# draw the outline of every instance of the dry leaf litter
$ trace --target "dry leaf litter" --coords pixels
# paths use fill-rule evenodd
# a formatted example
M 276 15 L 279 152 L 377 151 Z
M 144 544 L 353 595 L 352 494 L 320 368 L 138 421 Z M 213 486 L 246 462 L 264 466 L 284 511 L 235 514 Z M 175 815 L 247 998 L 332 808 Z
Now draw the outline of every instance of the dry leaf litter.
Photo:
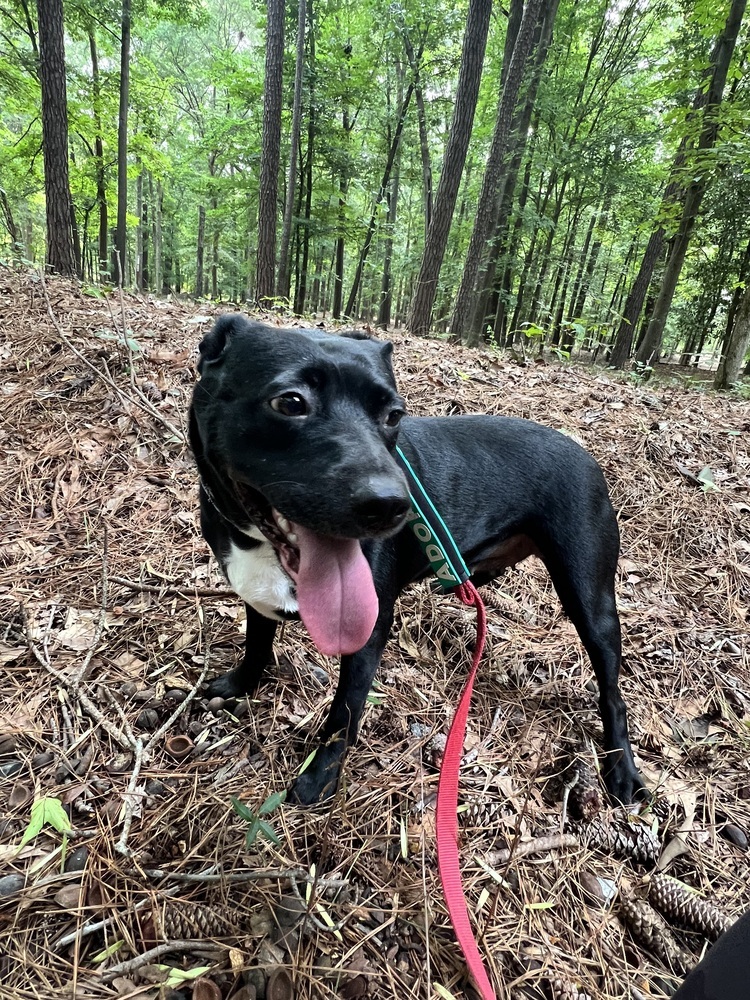
M 2 268 L 0 272 L 2 507 L 0 562 L 0 873 L 0 998 L 169 997 L 173 1000 L 474 996 L 450 929 L 435 870 L 434 803 L 442 746 L 468 665 L 475 629 L 471 611 L 422 584 L 401 596 L 396 628 L 336 800 L 317 810 L 282 805 L 264 817 L 273 835 L 246 840 L 248 825 L 230 805 L 234 795 L 253 813 L 298 773 L 333 694 L 337 667 L 316 652 L 300 625 L 286 626 L 267 682 L 255 699 L 207 701 L 200 679 L 234 665 L 243 645 L 241 604 L 229 591 L 198 532 L 195 470 L 183 439 L 198 339 L 221 309 L 192 303 L 87 295 L 68 282 Z M 490 641 L 469 722 L 462 779 L 462 859 L 469 905 L 499 998 L 633 998 L 666 996 L 717 933 L 750 904 L 746 835 L 750 824 L 748 613 L 750 590 L 750 405 L 671 378 L 644 385 L 584 367 L 535 362 L 522 366 L 493 353 L 394 334 L 399 383 L 414 413 L 488 412 L 535 418 L 583 441 L 604 467 L 622 528 L 618 589 L 625 657 L 622 679 L 637 760 L 658 798 L 640 817 L 610 808 L 597 786 L 598 697 L 590 666 L 541 566 L 531 559 L 486 590 Z M 63 836 L 49 820 L 20 848 L 33 802 L 61 802 L 72 829 Z

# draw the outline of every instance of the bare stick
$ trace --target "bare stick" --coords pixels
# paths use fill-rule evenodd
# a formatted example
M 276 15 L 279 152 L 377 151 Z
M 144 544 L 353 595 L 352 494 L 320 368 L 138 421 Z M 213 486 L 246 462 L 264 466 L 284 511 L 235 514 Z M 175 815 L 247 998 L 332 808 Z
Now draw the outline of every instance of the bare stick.
M 155 879 L 169 879 L 181 882 L 210 883 L 226 883 L 271 880 L 293 880 L 298 882 L 303 881 L 316 884 L 326 888 L 342 888 L 349 885 L 348 880 L 334 879 L 322 879 L 303 869 L 272 869 L 234 870 L 230 872 L 216 871 L 211 868 L 199 873 L 185 873 L 173 872 L 162 869 L 144 869 L 146 876 Z
M 150 964 L 153 960 L 171 952 L 191 952 L 213 954 L 221 950 L 221 946 L 214 944 L 208 944 L 196 941 L 174 940 L 157 946 L 132 959 L 111 967 L 102 973 L 102 980 L 107 983 L 119 976 L 126 975 L 135 971 L 145 965 Z
M 233 592 L 225 589 L 191 589 L 187 586 L 182 588 L 166 585 L 162 586 L 147 584 L 117 576 L 110 576 L 111 582 L 119 584 L 132 590 L 156 594 L 160 596 L 175 596 L 192 601 L 195 597 L 208 598 L 234 597 Z
M 136 741 L 134 748 L 134 761 L 132 773 L 123 797 L 124 801 L 124 810 L 123 825 L 120 837 L 115 846 L 115 851 L 129 857 L 130 853 L 127 843 L 135 810 L 136 789 L 144 755 L 143 741 L 139 737 Z
M 488 861 L 492 866 L 508 862 L 511 857 L 518 858 L 541 853 L 556 849 L 582 846 L 578 837 L 572 834 L 555 834 L 545 837 L 540 837 L 524 843 L 516 844 L 513 849 L 504 849 L 489 853 Z

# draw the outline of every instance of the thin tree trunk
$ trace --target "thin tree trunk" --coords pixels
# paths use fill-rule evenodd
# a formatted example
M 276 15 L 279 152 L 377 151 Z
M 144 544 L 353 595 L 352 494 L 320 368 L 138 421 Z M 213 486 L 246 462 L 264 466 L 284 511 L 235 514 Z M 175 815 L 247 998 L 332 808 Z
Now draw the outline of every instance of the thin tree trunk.
M 135 285 L 139 290 L 143 290 L 143 170 L 139 169 L 138 175 L 136 181 L 136 214 L 138 221 L 136 228 L 135 271 Z
M 744 358 L 750 344 L 750 285 L 744 291 L 736 313 L 733 326 L 727 342 L 726 347 L 714 380 L 714 388 L 718 390 L 727 389 L 739 381 Z
M 711 137 L 716 121 L 716 112 L 721 101 L 737 35 L 747 0 L 734 0 L 724 29 L 714 48 L 711 59 L 711 76 L 709 88 L 700 87 L 693 102 L 693 114 L 703 112 L 703 126 L 698 148 L 710 148 L 702 143 L 709 139 L 712 146 L 716 136 Z M 628 298 L 610 359 L 610 365 L 623 368 L 629 359 L 633 336 L 656 263 L 661 257 L 666 236 L 665 229 L 660 226 L 651 236 L 636 281 Z M 682 182 L 688 151 L 688 139 L 683 137 L 672 167 L 671 178 L 662 200 L 660 215 L 676 200 L 683 187 Z M 642 356 L 639 346 L 638 360 L 642 362 L 642 357 L 653 353 L 658 338 L 660 347 L 661 334 L 654 328 L 653 342 Z M 670 276 L 664 286 L 665 292 L 664 305 L 668 294 L 668 287 L 672 280 Z M 660 309 L 666 319 L 667 310 Z M 674 266 L 679 262 L 675 257 Z
M 0 188 L 0 207 L 2 210 L 3 221 L 11 240 L 11 249 L 13 260 L 17 263 L 21 262 L 23 255 L 23 246 L 22 235 L 20 227 L 16 224 L 8 197 L 6 191 Z
M 211 270 L 211 297 L 215 302 L 219 296 L 218 275 L 218 262 L 220 233 L 217 219 L 218 209 L 218 202 L 215 196 L 211 199 L 212 221 L 212 247 Z
M 39 74 L 42 102 L 42 122 L 47 235 L 47 264 L 53 271 L 72 277 L 76 274 L 71 225 L 71 201 L 68 162 L 68 128 L 63 9 L 62 0 L 37 0 L 39 40 Z
M 387 232 L 384 251 L 384 260 L 381 299 L 378 311 L 378 326 L 383 329 L 388 329 L 391 322 L 392 302 L 392 262 L 400 178 L 400 166 L 401 154 L 400 147 L 394 160 L 392 175 L 391 187 L 388 197 Z M 397 81 L 397 100 L 400 106 L 403 99 L 403 76 L 400 63 L 396 61 Z M 412 64 L 412 72 L 414 75 L 414 68 Z
M 297 227 L 297 241 L 302 240 L 302 253 L 301 272 L 298 276 L 295 295 L 294 312 L 299 315 L 303 313 L 307 294 L 312 215 L 313 168 L 314 158 L 315 122 L 315 30 L 312 0 L 308 0 L 307 8 L 309 25 L 308 46 L 309 87 L 307 122 L 307 145 L 304 169 L 305 194 L 304 213 L 304 224 Z
M 375 200 L 364 243 L 358 262 L 346 307 L 345 315 L 349 316 L 353 315 L 352 311 L 359 289 L 363 271 L 370 249 L 377 222 L 379 205 L 385 195 L 388 186 L 393 165 L 398 152 L 407 112 L 414 90 L 414 83 L 412 79 L 400 107 L 396 127 L 390 147 L 379 190 Z
M 463 275 L 456 299 L 451 325 L 451 333 L 454 338 L 464 338 L 474 347 L 479 339 L 470 327 L 476 303 L 476 285 L 482 258 L 492 230 L 492 224 L 503 163 L 510 135 L 511 123 L 527 61 L 532 49 L 535 29 L 542 0 L 527 0 L 499 104 L 493 137 L 484 176 L 471 239 L 464 266 Z
M 152 212 L 154 224 L 153 229 L 154 263 L 154 279 L 153 286 L 157 294 L 166 294 L 168 290 L 164 289 L 163 266 L 163 187 L 161 181 L 157 180 L 155 197 L 152 201 Z
M 266 305 L 273 299 L 275 286 L 278 177 L 280 160 L 281 116 L 282 101 L 285 0 L 267 0 L 267 13 L 264 100 L 258 222 L 258 253 L 256 283 L 256 301 L 261 305 Z
M 425 238 L 428 234 L 432 216 L 433 204 L 432 175 L 424 94 L 420 76 L 420 61 L 416 57 L 415 51 L 406 29 L 403 29 L 403 40 L 414 82 L 418 121 L 423 189 L 423 203 Z
M 117 219 L 114 242 L 117 266 L 112 271 L 118 283 L 125 287 L 128 281 L 127 234 L 128 181 L 127 172 L 128 148 L 128 124 L 131 22 L 131 0 L 122 0 L 121 15 L 121 34 L 118 135 L 117 176 Z
M 101 84 L 95 31 L 90 27 L 88 34 L 90 52 L 92 63 L 92 98 L 95 134 L 96 203 L 98 207 L 99 218 L 98 239 L 98 267 L 100 280 L 108 278 L 108 218 L 106 180 L 102 131 Z
M 198 224 L 197 241 L 196 264 L 196 285 L 195 292 L 197 297 L 201 297 L 204 292 L 204 262 L 205 240 L 205 207 L 201 204 L 198 211 Z
M 300 130 L 306 18 L 306 0 L 298 0 L 295 75 L 292 122 L 291 129 L 289 163 L 287 178 L 287 185 L 279 259 L 279 272 L 277 290 L 278 296 L 288 300 L 290 291 L 290 259 L 289 250 L 290 246 L 297 171 L 297 162 L 300 138 Z
M 432 310 L 469 143 L 476 107 L 493 0 L 470 0 L 450 135 L 446 147 L 441 175 L 412 303 L 408 326 L 413 334 L 423 336 L 429 332 Z

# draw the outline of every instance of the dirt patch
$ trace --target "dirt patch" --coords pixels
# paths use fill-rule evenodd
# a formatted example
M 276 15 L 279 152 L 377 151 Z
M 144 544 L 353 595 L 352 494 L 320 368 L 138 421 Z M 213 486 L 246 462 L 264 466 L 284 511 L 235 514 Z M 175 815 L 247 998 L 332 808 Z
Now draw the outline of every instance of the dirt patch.
M 0 701 L 0 919 L 3 929 L 0 998 L 176 996 L 213 1000 L 232 997 L 425 997 L 431 984 L 458 996 L 471 995 L 437 882 L 433 830 L 439 746 L 459 696 L 473 638 L 472 612 L 423 585 L 406 592 L 342 790 L 332 806 L 317 811 L 281 806 L 261 817 L 270 829 L 246 843 L 258 809 L 299 771 L 333 693 L 337 668 L 314 650 L 301 626 L 287 625 L 269 681 L 254 700 L 209 704 L 196 684 L 203 673 L 232 666 L 243 643 L 241 604 L 228 590 L 198 533 L 195 471 L 183 439 L 197 340 L 219 309 L 185 303 L 89 297 L 67 282 L 47 280 L 48 303 L 38 276 L 0 269 L 1 470 L 0 653 L 5 679 Z M 659 799 L 640 824 L 673 852 L 667 870 L 732 917 L 750 904 L 745 834 L 750 826 L 750 662 L 747 645 L 750 592 L 750 405 L 685 386 L 639 385 L 592 370 L 539 362 L 523 368 L 491 353 L 394 335 L 399 383 L 413 413 L 493 412 L 535 418 L 581 439 L 604 467 L 622 528 L 618 596 L 626 649 L 622 682 L 637 760 Z M 626 900 L 646 896 L 651 861 L 584 832 L 561 840 L 562 800 L 571 755 L 592 762 L 600 728 L 591 668 L 540 564 L 531 560 L 489 588 L 489 648 L 470 716 L 461 791 L 467 803 L 461 849 L 469 906 L 499 996 L 661 996 L 680 969 L 675 952 L 639 943 L 625 926 Z M 676 930 L 676 943 L 691 965 L 707 941 L 702 932 Z M 19 850 L 35 799 L 49 800 L 41 831 Z M 558 836 L 542 853 L 523 853 L 529 840 Z M 593 822 L 624 826 L 625 821 L 603 808 Z M 250 821 L 232 809 L 232 795 L 249 809 Z

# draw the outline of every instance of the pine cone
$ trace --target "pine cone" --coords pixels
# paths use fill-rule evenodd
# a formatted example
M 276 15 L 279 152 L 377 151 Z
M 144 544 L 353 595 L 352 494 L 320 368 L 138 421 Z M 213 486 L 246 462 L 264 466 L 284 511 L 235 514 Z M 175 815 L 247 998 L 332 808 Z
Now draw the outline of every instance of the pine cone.
M 663 874 L 655 874 L 649 883 L 649 901 L 668 918 L 682 926 L 700 931 L 709 939 L 715 941 L 733 922 L 716 907 L 697 895 L 681 882 Z
M 620 856 L 629 858 L 646 865 L 654 865 L 658 859 L 661 848 L 660 842 L 649 827 L 636 822 L 609 823 L 595 818 L 590 823 L 577 825 L 576 829 L 583 843 Z
M 459 814 L 464 826 L 475 827 L 490 831 L 497 826 L 502 813 L 502 803 L 492 800 L 483 799 L 468 801 L 466 809 Z
M 550 981 L 550 989 L 552 1000 L 591 1000 L 590 995 L 582 991 L 579 985 L 570 981 L 560 977 L 556 977 Z
M 586 761 L 576 759 L 570 770 L 570 779 L 575 781 L 571 788 L 569 796 L 569 802 L 575 816 L 584 821 L 590 821 L 601 811 L 603 803 L 597 775 L 595 771 Z
M 160 907 L 152 909 L 151 920 L 153 927 L 153 937 L 155 941 L 172 940 L 190 940 L 224 936 L 231 932 L 232 925 L 228 917 L 222 913 L 206 905 L 186 902 L 177 903 L 170 900 Z
M 664 962 L 677 974 L 684 975 L 695 965 L 695 958 L 678 944 L 665 921 L 650 905 L 647 901 L 633 898 L 626 898 L 622 901 L 620 912 L 636 940 Z

